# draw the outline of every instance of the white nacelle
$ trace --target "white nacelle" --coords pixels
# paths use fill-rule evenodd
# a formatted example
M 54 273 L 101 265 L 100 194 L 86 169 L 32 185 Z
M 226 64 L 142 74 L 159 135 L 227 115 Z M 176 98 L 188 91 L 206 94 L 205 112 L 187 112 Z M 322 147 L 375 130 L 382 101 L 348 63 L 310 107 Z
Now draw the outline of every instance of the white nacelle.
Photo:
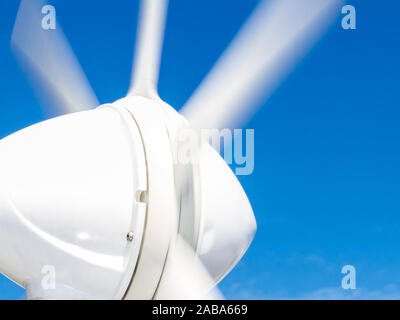
M 112 108 L 106 107 L 95 110 L 71 114 L 37 124 L 14 134 L 0 141 L 0 271 L 21 285 L 31 287 L 40 292 L 50 280 L 45 271 L 54 268 L 56 285 L 61 288 L 73 288 L 72 297 L 81 296 L 92 298 L 122 298 L 131 278 L 138 255 L 143 232 L 146 209 L 146 204 L 136 202 L 136 193 L 147 189 L 147 173 L 143 147 L 138 130 L 134 122 Z M 55 297 L 70 295 L 68 289 L 63 289 L 61 293 L 52 289 L 44 291 L 46 296 Z M 134 241 L 127 241 L 127 232 L 133 232 Z
M 246 195 L 233 173 L 218 154 L 207 144 L 202 144 L 199 161 L 193 168 L 193 188 L 189 197 L 176 186 L 178 164 L 174 163 L 174 137 L 185 120 L 169 106 L 162 102 L 141 97 L 128 97 L 92 111 L 76 113 L 45 121 L 16 133 L 0 141 L 0 272 L 26 288 L 28 298 L 54 298 L 149 299 L 157 297 L 157 292 L 169 293 L 162 285 L 172 281 L 162 281 L 172 239 L 180 232 L 193 232 L 193 247 L 211 276 L 216 282 L 229 272 L 242 256 L 251 242 L 256 229 L 255 219 Z M 56 288 L 47 288 L 49 267 L 54 269 Z M 189 228 L 181 230 L 178 220 L 191 222 Z M 182 206 L 184 199 L 190 205 Z

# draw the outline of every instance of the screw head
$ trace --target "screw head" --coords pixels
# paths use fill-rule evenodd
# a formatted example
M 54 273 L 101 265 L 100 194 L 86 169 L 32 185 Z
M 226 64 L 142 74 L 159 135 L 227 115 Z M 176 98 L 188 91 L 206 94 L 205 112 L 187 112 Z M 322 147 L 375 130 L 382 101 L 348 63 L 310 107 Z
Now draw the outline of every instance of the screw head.
M 134 237 L 134 236 L 133 232 L 129 231 L 131 232 L 128 232 L 126 237 L 128 241 L 132 242 L 130 241 L 133 241 Z

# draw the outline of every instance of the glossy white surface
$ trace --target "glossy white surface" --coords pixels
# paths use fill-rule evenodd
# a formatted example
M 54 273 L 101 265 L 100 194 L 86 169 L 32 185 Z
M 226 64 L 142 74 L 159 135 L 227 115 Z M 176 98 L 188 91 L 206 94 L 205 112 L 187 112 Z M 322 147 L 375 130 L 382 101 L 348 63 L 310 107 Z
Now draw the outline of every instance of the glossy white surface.
M 254 237 L 257 228 L 255 219 L 251 205 L 239 181 L 226 163 L 214 149 L 208 143 L 203 143 L 200 154 L 199 164 L 201 191 L 201 223 L 197 248 L 197 253 L 212 277 L 218 282 L 231 270 L 242 257 L 247 250 Z
M 148 169 L 148 193 L 147 198 L 148 206 L 147 210 L 146 227 L 140 255 L 133 278 L 125 297 L 127 299 L 153 299 L 163 273 L 171 241 L 177 232 L 177 221 L 179 213 L 174 176 L 174 169 L 169 137 L 166 129 L 165 120 L 161 111 L 161 105 L 159 101 L 136 96 L 134 97 L 127 97 L 117 101 L 113 104 L 118 108 L 124 108 L 129 111 L 139 127 L 145 147 L 146 161 Z
M 0 141 L 0 271 L 21 285 L 25 286 L 39 281 L 46 276 L 42 273 L 44 265 L 54 267 L 57 284 L 83 292 L 93 298 L 121 298 L 128 286 L 139 251 L 144 226 L 146 205 L 135 201 L 138 190 L 147 190 L 147 173 L 141 137 L 133 120 L 107 106 L 91 111 L 76 113 L 49 120 L 27 128 Z M 134 241 L 127 241 L 126 236 L 129 231 L 134 232 Z

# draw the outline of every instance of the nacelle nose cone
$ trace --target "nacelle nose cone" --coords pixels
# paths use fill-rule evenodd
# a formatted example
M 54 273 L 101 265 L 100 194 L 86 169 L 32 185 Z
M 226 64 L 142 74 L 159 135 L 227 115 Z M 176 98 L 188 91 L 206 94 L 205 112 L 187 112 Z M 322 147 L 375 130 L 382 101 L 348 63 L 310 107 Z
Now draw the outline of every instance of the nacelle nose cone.
M 46 275 L 42 273 L 49 266 L 53 268 L 58 283 L 86 293 L 93 297 L 121 298 L 130 279 L 128 268 L 132 268 L 132 255 L 138 254 L 143 229 L 145 208 L 135 201 L 136 192 L 147 188 L 144 152 L 139 133 L 133 121 L 127 121 L 120 112 L 106 106 L 95 110 L 71 114 L 46 121 L 20 131 L 0 141 L 0 271 L 25 287 L 30 281 L 39 281 Z M 131 230 L 135 235 L 135 241 L 127 242 L 127 234 Z
M 208 144 L 203 144 L 200 155 L 200 162 L 199 162 L 201 182 L 201 208 L 202 216 L 198 249 L 198 254 L 212 277 L 218 282 L 232 269 L 245 253 L 253 239 L 257 228 L 255 219 L 251 205 L 241 185 L 229 167 L 216 151 Z

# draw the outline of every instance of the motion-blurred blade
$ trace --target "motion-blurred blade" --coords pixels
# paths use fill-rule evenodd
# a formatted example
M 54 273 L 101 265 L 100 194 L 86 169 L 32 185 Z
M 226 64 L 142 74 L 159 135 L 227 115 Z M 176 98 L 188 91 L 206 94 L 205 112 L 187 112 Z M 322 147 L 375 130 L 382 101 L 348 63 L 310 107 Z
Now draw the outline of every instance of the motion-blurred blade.
M 270 95 L 282 79 L 305 53 L 324 31 L 338 10 L 341 0 L 263 0 L 256 9 L 232 43 L 225 52 L 215 66 L 183 108 L 182 113 L 196 128 L 221 128 L 230 127 L 245 121 L 254 111 L 256 104 Z
M 155 298 L 159 300 L 219 300 L 223 299 L 223 296 L 215 286 L 215 282 L 209 275 L 190 245 L 185 242 L 182 237 L 178 236 L 176 240 L 171 246 L 168 256 L 163 275 L 160 282 Z
M 128 95 L 141 95 L 150 98 L 154 98 L 158 97 L 157 91 L 157 87 L 162 47 L 166 19 L 168 0 L 142 0 L 139 19 L 139 25 L 132 73 L 131 84 Z
M 19 9 L 12 36 L 11 45 L 21 59 L 22 65 L 24 69 L 44 98 L 57 101 L 57 111 L 62 111 L 66 113 L 79 111 L 98 106 L 98 102 L 82 70 L 66 40 L 58 23 L 56 25 L 56 29 L 44 29 L 42 25 L 42 19 L 48 14 L 48 10 L 45 6 L 45 2 L 41 0 L 22 0 Z

